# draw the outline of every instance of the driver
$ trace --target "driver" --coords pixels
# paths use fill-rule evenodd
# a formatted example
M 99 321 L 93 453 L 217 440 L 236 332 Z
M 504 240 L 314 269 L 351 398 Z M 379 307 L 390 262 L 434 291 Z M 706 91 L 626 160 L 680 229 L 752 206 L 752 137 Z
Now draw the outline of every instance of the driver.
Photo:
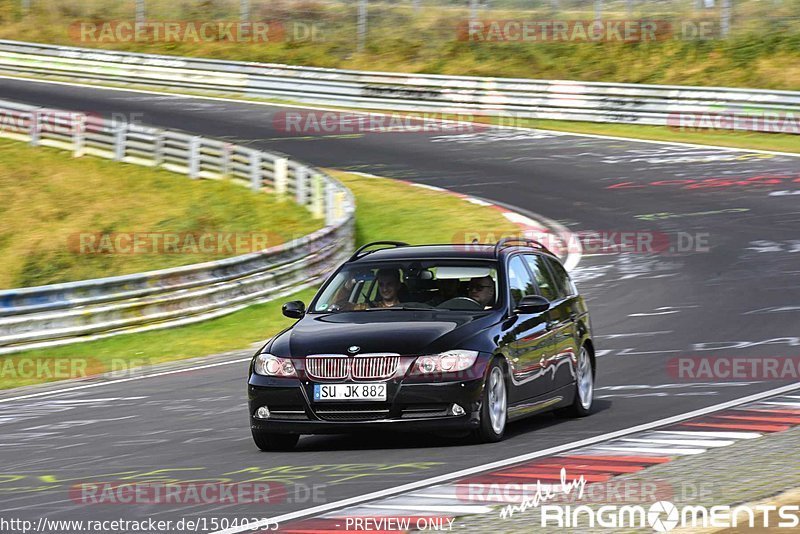
M 392 307 L 400 304 L 399 295 L 402 284 L 399 269 L 386 268 L 377 270 L 378 294 L 378 299 L 370 303 L 370 307 L 376 308 L 381 308 Z
M 486 309 L 493 306 L 495 298 L 495 286 L 493 278 L 489 275 L 482 277 L 476 277 L 471 279 L 468 285 L 467 290 L 468 297 L 474 300 Z
M 438 290 L 434 297 L 428 301 L 429 305 L 436 306 L 459 296 L 459 279 L 455 278 L 450 279 L 446 278 L 444 279 L 439 279 L 436 281 L 437 289 Z

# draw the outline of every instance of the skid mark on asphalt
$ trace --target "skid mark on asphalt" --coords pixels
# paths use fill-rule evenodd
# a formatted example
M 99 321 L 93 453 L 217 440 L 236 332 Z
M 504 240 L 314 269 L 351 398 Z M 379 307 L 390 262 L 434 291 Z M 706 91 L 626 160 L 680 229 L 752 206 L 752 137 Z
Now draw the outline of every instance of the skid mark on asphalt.
M 560 489 L 563 480 L 568 484 L 582 479 L 589 485 L 609 482 L 617 476 L 643 472 L 649 467 L 669 462 L 684 456 L 704 454 L 707 450 L 730 446 L 740 441 L 755 439 L 771 433 L 781 432 L 800 425 L 800 395 L 785 395 L 736 407 L 663 427 L 656 430 L 650 430 L 559 454 L 459 479 L 450 483 L 438 485 L 328 513 L 320 516 L 281 525 L 281 533 L 316 533 L 345 531 L 356 520 L 380 521 L 391 518 L 392 522 L 383 522 L 382 532 L 402 532 L 413 530 L 419 518 L 445 525 L 459 517 L 477 514 L 499 513 L 501 505 L 518 504 L 534 497 L 538 487 Z

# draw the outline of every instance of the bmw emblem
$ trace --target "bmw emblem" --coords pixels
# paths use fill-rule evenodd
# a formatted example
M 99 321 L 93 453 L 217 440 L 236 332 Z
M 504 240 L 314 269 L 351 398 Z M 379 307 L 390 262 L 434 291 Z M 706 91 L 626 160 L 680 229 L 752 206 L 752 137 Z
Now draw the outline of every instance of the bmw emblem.
M 348 352 L 352 354 L 355 354 L 359 352 L 361 347 L 353 345 L 348 348 Z

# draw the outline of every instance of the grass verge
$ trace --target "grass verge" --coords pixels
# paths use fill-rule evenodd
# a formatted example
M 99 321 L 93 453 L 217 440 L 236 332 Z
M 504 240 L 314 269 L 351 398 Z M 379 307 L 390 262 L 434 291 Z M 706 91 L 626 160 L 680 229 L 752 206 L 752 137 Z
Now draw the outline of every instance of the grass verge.
M 224 317 L 192 325 L 143 333 L 122 335 L 100 340 L 47 349 L 41 349 L 0 356 L 0 390 L 73 377 L 126 369 L 130 366 L 149 365 L 251 347 L 291 324 L 292 320 L 283 317 L 280 312 L 281 302 L 298 299 L 308 302 L 314 294 L 314 290 L 306 290 L 273 302 L 256 305 Z M 454 239 L 462 239 L 465 232 L 480 231 L 513 232 L 519 229 L 493 208 L 478 206 L 448 193 L 434 191 L 383 178 L 373 178 L 332 170 L 331 174 L 347 185 L 357 196 L 357 244 L 378 240 L 401 240 L 416 244 L 430 242 L 449 243 Z M 60 364 L 66 375 L 55 376 Z M 470 221 L 467 229 L 463 221 Z
M 69 153 L 50 148 L 32 147 L 17 141 L 0 140 L 0 288 L 24 287 L 140 272 L 214 260 L 283 242 L 315 230 L 323 224 L 310 218 L 308 211 L 292 202 L 281 201 L 273 195 L 256 193 L 229 181 L 195 180 L 168 171 L 114 162 L 92 157 L 73 158 Z M 133 234 L 142 239 L 134 249 Z M 163 251 L 167 238 L 171 240 L 169 250 Z M 224 238 L 217 241 L 209 239 L 220 235 Z

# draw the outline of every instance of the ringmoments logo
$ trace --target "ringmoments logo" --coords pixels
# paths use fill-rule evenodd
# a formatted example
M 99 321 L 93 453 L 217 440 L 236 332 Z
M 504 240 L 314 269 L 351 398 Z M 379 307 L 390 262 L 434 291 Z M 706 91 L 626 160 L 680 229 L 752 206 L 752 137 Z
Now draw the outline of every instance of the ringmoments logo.
M 647 507 L 639 505 L 609 505 L 592 508 L 586 505 L 576 506 L 547 504 L 541 507 L 540 526 L 545 527 L 590 529 L 605 528 L 651 528 L 656 532 L 669 532 L 677 528 L 735 528 L 740 526 L 750 528 L 762 528 L 796 529 L 800 524 L 800 505 L 787 505 L 779 507 L 775 505 L 705 506 L 686 505 L 679 508 L 670 501 L 659 501 Z

